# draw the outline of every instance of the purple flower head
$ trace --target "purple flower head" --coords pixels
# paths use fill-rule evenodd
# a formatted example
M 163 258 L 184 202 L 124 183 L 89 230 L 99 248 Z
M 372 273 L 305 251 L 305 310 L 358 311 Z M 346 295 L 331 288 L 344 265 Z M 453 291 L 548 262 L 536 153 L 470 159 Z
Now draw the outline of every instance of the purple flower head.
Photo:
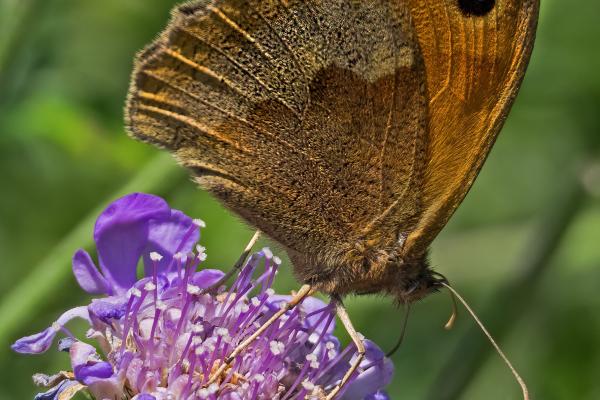
M 45 331 L 19 340 L 13 346 L 14 350 L 24 353 L 41 353 L 48 349 L 57 333 L 62 331 L 69 339 L 61 341 L 60 349 L 69 351 L 73 373 L 40 397 L 44 399 L 71 398 L 69 388 L 86 389 L 95 399 L 122 398 L 141 400 L 194 399 L 224 400 L 269 399 L 281 400 L 321 398 L 338 384 L 357 353 L 353 344 L 343 349 L 334 334 L 335 314 L 332 306 L 310 297 L 285 314 L 239 353 L 224 370 L 220 368 L 235 348 L 264 324 L 290 297 L 275 294 L 272 285 L 281 261 L 266 248 L 250 257 L 230 287 L 220 284 L 224 275 L 222 271 L 197 268 L 206 261 L 205 248 L 199 245 L 201 221 L 194 221 L 179 211 L 170 209 L 163 199 L 145 194 L 132 194 L 114 202 L 99 217 L 93 234 L 98 248 L 99 270 L 85 251 L 79 249 L 73 258 L 73 269 L 76 279 L 85 291 L 105 296 L 92 300 L 90 305 L 69 310 Z M 394 367 L 373 342 L 365 341 L 367 355 L 338 398 L 346 400 L 387 399 L 383 389 L 391 379 Z M 64 327 L 74 317 L 86 318 L 90 327 L 85 339 L 95 341 L 96 347 L 77 339 Z M 145 276 L 140 279 L 135 276 L 139 260 L 144 262 Z

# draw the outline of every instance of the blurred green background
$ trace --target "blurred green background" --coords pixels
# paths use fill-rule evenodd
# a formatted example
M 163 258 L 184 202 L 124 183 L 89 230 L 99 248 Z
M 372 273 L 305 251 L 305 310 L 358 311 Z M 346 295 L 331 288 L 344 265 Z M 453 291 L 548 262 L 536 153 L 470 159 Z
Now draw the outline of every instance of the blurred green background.
M 196 187 L 170 159 L 150 147 L 130 140 L 123 132 L 122 113 L 133 55 L 163 27 L 173 0 L 114 0 L 92 1 L 46 0 L 0 0 L 0 169 L 3 174 L 0 207 L 0 399 L 30 399 L 36 391 L 29 377 L 35 372 L 52 372 L 69 367 L 66 355 L 53 352 L 37 357 L 16 356 L 8 349 L 11 342 L 21 336 L 42 330 L 66 309 L 90 300 L 74 283 L 68 261 L 78 246 L 91 247 L 92 223 L 100 208 L 126 191 L 148 191 L 165 196 L 172 205 L 208 222 L 202 241 L 208 248 L 209 266 L 226 268 L 231 265 L 251 235 L 251 230 Z M 535 399 L 600 399 L 600 163 L 600 48 L 600 3 L 543 0 L 539 31 L 531 66 L 514 109 L 478 181 L 452 221 L 433 245 L 432 262 L 471 302 L 527 380 Z M 509 373 L 463 311 L 453 331 L 441 329 L 450 313 L 450 298 L 443 292 L 414 306 L 405 343 L 394 357 L 397 375 L 389 389 L 393 399 L 518 399 L 519 390 Z M 390 348 L 397 338 L 403 314 L 386 298 L 368 297 L 348 299 L 349 311 L 358 329 L 385 348 Z M 277 283 L 279 291 L 289 291 L 297 286 L 287 268 Z

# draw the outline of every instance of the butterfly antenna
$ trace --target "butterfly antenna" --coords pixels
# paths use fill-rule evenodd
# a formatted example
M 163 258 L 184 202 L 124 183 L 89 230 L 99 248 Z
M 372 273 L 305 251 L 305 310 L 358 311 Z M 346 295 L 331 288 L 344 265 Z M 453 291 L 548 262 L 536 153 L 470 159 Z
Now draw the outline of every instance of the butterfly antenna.
M 529 400 L 529 394 L 527 385 L 504 353 L 475 313 L 469 305 L 453 287 L 446 282 L 442 281 L 438 283 L 448 289 L 452 294 L 454 299 L 459 301 L 465 308 L 488 339 L 492 345 L 508 367 L 519 384 L 521 388 L 524 400 Z M 453 318 L 449 322 L 453 322 Z
M 400 336 L 397 342 L 393 348 L 386 354 L 386 357 L 391 357 L 400 347 L 404 340 L 407 328 L 407 325 L 411 309 L 410 304 L 405 304 L 404 307 L 405 313 L 402 325 Z

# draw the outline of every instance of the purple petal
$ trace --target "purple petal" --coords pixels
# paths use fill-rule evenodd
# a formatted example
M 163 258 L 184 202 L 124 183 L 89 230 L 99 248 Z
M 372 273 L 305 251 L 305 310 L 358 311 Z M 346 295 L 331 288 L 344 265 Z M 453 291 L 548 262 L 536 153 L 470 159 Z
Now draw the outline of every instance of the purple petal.
M 149 255 L 152 252 L 158 252 L 163 258 L 157 262 L 157 272 L 160 274 L 174 270 L 173 255 L 179 252 L 186 254 L 193 250 L 195 244 L 198 242 L 200 235 L 198 227 L 194 224 L 192 219 L 180 211 L 176 210 L 171 210 L 170 218 L 164 219 L 158 219 L 150 221 L 148 233 L 148 242 L 147 246 L 144 250 L 144 258 L 145 272 L 146 276 L 151 276 L 153 272 L 154 262 L 150 260 Z
M 12 350 L 22 354 L 38 354 L 46 352 L 50 347 L 57 332 L 56 327 L 50 327 L 39 333 L 21 338 L 11 345 Z
M 224 393 L 224 394 L 220 396 L 220 400 L 242 400 L 242 398 L 238 393 L 230 391 L 231 392 Z
M 70 350 L 70 354 L 71 362 L 73 369 L 77 368 L 83 365 L 86 365 L 90 358 L 97 355 L 96 349 L 92 346 L 88 344 L 83 342 L 78 341 L 73 343 Z
M 161 220 L 168 219 L 171 215 L 171 210 L 165 201 L 159 197 L 147 194 L 135 193 L 114 201 L 100 216 L 96 222 L 94 237 L 97 247 L 100 267 L 105 279 L 111 284 L 113 294 L 125 293 L 136 281 L 137 264 L 140 257 L 147 245 L 150 219 Z
M 84 388 L 79 382 L 71 380 L 64 380 L 58 384 L 58 385 L 44 393 L 37 394 L 34 398 L 34 400 L 52 400 L 69 399 L 73 397 L 76 393 Z M 69 390 L 71 390 L 70 396 L 64 397 Z
M 323 332 L 327 322 L 327 317 L 324 317 L 324 314 L 330 313 L 332 311 L 323 310 L 323 312 L 320 312 L 307 318 L 304 324 L 309 327 L 314 327 L 316 332 L 319 333 Z M 302 309 L 306 315 L 316 311 L 322 309 L 328 305 L 318 298 L 312 297 L 307 297 L 302 303 Z M 332 334 L 335 328 L 335 318 L 327 327 L 326 334 Z
M 72 337 L 67 337 L 59 340 L 58 347 L 59 351 L 64 352 L 69 352 L 71 347 L 76 341 L 77 340 Z
M 390 398 L 388 394 L 384 391 L 379 391 L 377 392 L 369 395 L 363 400 L 390 400 Z
M 90 362 L 89 365 L 83 365 L 76 368 L 74 370 L 75 375 L 78 381 L 79 381 L 86 385 L 90 385 L 99 380 L 103 380 L 112 377 L 113 373 L 113 369 L 111 364 L 107 362 Z
M 66 323 L 75 318 L 81 318 L 90 321 L 86 307 L 78 307 L 69 310 L 62 314 L 56 322 L 52 324 L 52 326 L 41 332 L 36 334 L 24 337 L 16 341 L 11 347 L 15 351 L 24 354 L 38 354 L 46 352 L 48 350 L 52 343 L 56 334 Z
M 370 367 L 361 372 L 356 379 L 351 382 L 347 387 L 341 400 L 362 400 L 371 395 L 381 390 L 391 382 L 394 371 L 393 363 L 385 355 L 378 346 L 369 340 L 365 340 L 366 354 L 360 365 L 361 368 Z
M 93 299 L 91 304 L 88 307 L 89 312 L 92 319 L 101 321 L 107 324 L 110 324 L 111 320 L 120 320 L 125 314 L 126 310 L 127 300 L 125 297 L 117 296 L 100 299 Z
M 73 319 L 78 318 L 84 319 L 89 323 L 91 323 L 87 309 L 87 306 L 79 306 L 81 307 L 76 307 L 66 311 L 57 319 L 56 324 L 62 327 L 67 323 Z
M 223 271 L 212 269 L 204 269 L 194 274 L 191 280 L 194 285 L 200 287 L 198 288 L 204 289 L 209 287 L 215 284 L 225 275 Z
M 72 266 L 73 272 L 78 283 L 82 289 L 91 294 L 104 294 L 109 292 L 109 284 L 100 273 L 93 262 L 89 254 L 80 248 L 74 255 L 72 261 Z
M 144 393 L 140 394 L 139 394 L 133 397 L 132 400 L 156 400 L 156 397 L 152 395 Z
M 314 328 L 316 333 L 318 334 L 322 333 L 327 323 L 327 316 L 323 315 L 331 311 L 325 310 L 323 309 L 328 305 L 320 299 L 313 297 L 307 297 L 302 303 L 301 307 L 303 315 L 307 315 L 322 309 L 322 311 L 308 317 L 304 322 L 305 328 Z M 279 310 L 282 303 L 290 301 L 293 296 L 285 295 L 272 295 L 266 305 L 273 311 Z M 332 334 L 335 328 L 335 319 L 327 326 L 326 334 Z
M 74 342 L 70 349 L 71 363 L 75 377 L 78 381 L 86 385 L 92 384 L 98 381 L 107 379 L 113 377 L 113 369 L 110 363 L 100 360 L 94 347 L 88 344 L 81 342 Z

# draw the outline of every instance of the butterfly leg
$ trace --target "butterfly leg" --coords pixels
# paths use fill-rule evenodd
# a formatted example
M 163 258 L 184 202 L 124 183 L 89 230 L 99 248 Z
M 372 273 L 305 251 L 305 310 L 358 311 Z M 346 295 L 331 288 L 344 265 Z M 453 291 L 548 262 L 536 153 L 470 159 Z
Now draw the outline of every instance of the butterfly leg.
M 216 381 L 241 352 L 262 334 L 275 322 L 287 312 L 291 310 L 300 303 L 308 296 L 312 294 L 315 291 L 311 285 L 305 284 L 294 295 L 289 302 L 285 303 L 278 311 L 250 336 L 240 343 L 224 361 L 217 371 L 213 374 L 211 378 L 204 386 L 208 386 Z
M 203 293 L 209 293 L 213 291 L 218 288 L 226 282 L 243 267 L 253 247 L 259 239 L 261 232 L 259 229 L 254 234 L 250 241 L 232 268 L 220 279 L 215 283 L 208 287 L 203 290 Z
M 327 395 L 326 400 L 333 400 L 335 397 L 349 380 L 357 369 L 365 355 L 365 347 L 361 336 L 355 329 L 346 310 L 340 297 L 336 295 L 332 295 L 331 298 L 335 305 L 337 315 L 347 331 L 357 348 L 357 354 L 350 367 L 343 377 L 340 383 Z

